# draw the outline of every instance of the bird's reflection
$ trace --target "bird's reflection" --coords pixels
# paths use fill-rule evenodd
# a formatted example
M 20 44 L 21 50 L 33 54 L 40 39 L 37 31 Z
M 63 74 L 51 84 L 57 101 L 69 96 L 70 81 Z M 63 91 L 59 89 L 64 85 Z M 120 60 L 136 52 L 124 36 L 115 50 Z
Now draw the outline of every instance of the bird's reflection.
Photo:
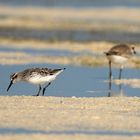
M 110 77 L 108 84 L 109 83 L 108 95 L 107 96 L 109 97 L 114 96 L 114 91 L 113 93 L 112 86 L 113 81 Z M 118 85 L 118 90 L 119 96 L 124 96 L 123 84 L 120 80 L 120 83 L 116 85 Z
M 108 92 L 109 90 L 108 95 L 108 97 L 111 97 L 112 87 L 112 79 L 113 78 L 109 77 L 109 87 Z

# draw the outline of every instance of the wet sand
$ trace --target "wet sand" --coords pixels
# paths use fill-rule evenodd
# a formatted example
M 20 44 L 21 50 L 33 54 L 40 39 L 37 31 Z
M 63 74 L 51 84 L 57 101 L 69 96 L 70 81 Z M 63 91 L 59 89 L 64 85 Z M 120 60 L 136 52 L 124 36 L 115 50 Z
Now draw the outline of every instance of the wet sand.
M 64 139 L 71 140 L 69 139 L 86 140 L 90 139 L 105 140 L 112 140 L 123 139 L 140 140 L 140 98 L 136 97 L 114 97 L 106 98 L 108 97 L 96 98 L 81 98 L 49 97 L 43 97 L 21 96 L 0 96 L 0 100 L 1 104 L 0 109 L 0 139 L 10 140 L 25 139 L 43 139 L 60 140 Z
M 126 8 L 122 7 L 110 8 L 81 8 L 77 9 L 73 8 L 52 8 L 30 7 L 24 7 L 0 6 L 0 27 L 1 31 L 0 38 L 0 50 L 2 50 L 0 53 L 0 64 L 5 65 L 13 65 L 41 63 L 54 64 L 84 66 L 107 66 L 109 62 L 105 58 L 104 52 L 108 51 L 108 49 L 117 44 L 121 42 L 128 43 L 136 45 L 136 50 L 139 55 L 140 49 L 139 36 L 140 22 L 139 15 L 140 9 L 136 8 Z M 75 54 L 71 56 L 58 56 L 54 55 L 52 56 L 48 56 L 44 54 L 38 54 L 30 53 L 23 51 L 29 49 L 32 51 L 44 51 L 48 50 L 59 51 L 63 52 L 64 51 L 75 53 L 79 53 L 80 55 Z M 130 63 L 129 61 L 128 67 L 140 68 L 140 60 L 138 54 Z M 80 42 L 80 38 L 85 38 L 86 42 Z M 79 35 L 87 33 L 87 36 L 81 36 Z M 10 51 L 5 51 L 9 48 L 14 50 Z M 75 36 L 79 36 L 77 40 L 72 40 L 77 37 Z M 92 36 L 91 41 L 86 40 L 90 38 Z M 112 42 L 115 38 L 116 42 Z M 52 36 L 48 36 L 51 34 L 52 32 Z M 5 49 L 3 52 L 3 48 Z
M 68 41 L 60 42 L 56 42 L 50 43 L 50 42 L 30 40 L 26 41 L 22 40 L 22 41 L 7 40 L 3 39 L 1 42 L 0 49 L 4 49 L 6 50 L 0 52 L 0 64 L 3 65 L 12 65 L 31 64 L 29 63 L 35 64 L 39 63 L 54 64 L 68 65 L 83 66 L 87 66 L 91 67 L 96 66 L 106 66 L 108 65 L 108 61 L 105 56 L 104 52 L 108 51 L 112 46 L 116 45 L 116 43 L 104 42 L 105 41 L 97 42 L 89 42 L 85 43 L 79 42 L 72 42 Z M 29 53 L 23 50 L 40 51 L 45 51 L 50 50 L 58 52 L 64 52 L 66 51 L 70 53 L 76 53 L 72 55 L 67 56 L 67 54 L 60 56 L 53 55 L 49 56 L 45 54 L 35 53 Z M 139 68 L 140 66 L 140 62 L 139 55 L 137 55 L 132 57 L 132 58 L 126 66 L 127 67 Z M 136 48 L 137 54 L 138 52 L 139 54 L 140 50 L 139 43 L 138 45 L 137 43 Z M 9 48 L 14 50 L 12 51 L 8 51 Z M 80 55 L 75 54 L 79 52 Z
M 77 41 L 100 41 L 127 42 L 135 42 L 139 43 L 139 35 L 140 25 L 139 14 L 140 10 L 137 8 L 127 8 L 123 7 L 109 8 L 78 8 L 80 9 L 72 8 L 51 8 L 29 7 L 16 7 L 0 6 L 0 30 L 1 30 L 0 34 L 0 38 L 4 37 L 7 38 L 25 39 L 46 40 L 55 41 L 57 40 L 62 41 L 66 40 Z

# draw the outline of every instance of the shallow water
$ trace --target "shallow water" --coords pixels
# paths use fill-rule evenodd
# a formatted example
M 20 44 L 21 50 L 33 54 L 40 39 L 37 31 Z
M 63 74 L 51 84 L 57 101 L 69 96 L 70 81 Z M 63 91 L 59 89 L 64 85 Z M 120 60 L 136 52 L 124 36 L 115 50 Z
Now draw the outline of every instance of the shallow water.
M 6 92 L 6 90 L 10 81 L 9 76 L 12 73 L 24 70 L 25 69 L 31 67 L 44 67 L 57 68 L 61 68 L 66 67 L 67 69 L 60 75 L 57 78 L 52 84 L 51 86 L 46 89 L 45 95 L 48 96 L 60 96 L 69 97 L 73 96 L 80 97 L 97 97 L 108 96 L 108 82 L 106 82 L 108 79 L 108 68 L 106 67 L 100 67 L 92 68 L 86 67 L 66 66 L 62 66 L 41 64 L 38 64 L 34 65 L 22 65 L 4 66 L 0 66 L 1 79 L 0 80 L 0 86 L 1 92 L 0 90 L 0 95 L 8 95 L 12 96 L 17 95 L 27 95 L 31 96 L 36 94 L 38 90 L 37 86 L 26 83 L 23 82 L 14 84 L 9 91 L 10 92 Z M 139 92 L 140 88 L 133 88 L 127 85 L 122 85 L 122 88 L 123 96 L 140 96 Z M 136 78 L 140 79 L 139 69 L 124 69 L 123 74 L 123 78 L 127 79 Z M 112 95 L 110 96 L 122 96 L 122 94 L 120 94 L 119 86 L 114 84 L 112 86 Z M 118 69 L 113 69 L 113 73 L 114 79 L 116 79 L 118 75 Z
M 5 52 L 9 53 L 10 52 L 15 52 L 20 51 L 27 54 L 34 55 L 40 55 L 44 56 L 42 55 L 51 56 L 67 56 L 67 57 L 71 56 L 75 56 L 88 55 L 92 55 L 96 56 L 97 55 L 98 57 L 98 53 L 94 52 L 96 53 L 87 51 L 74 52 L 67 50 L 63 49 L 59 50 L 61 49 L 41 49 L 43 50 L 35 49 L 28 49 L 31 47 L 27 48 L 21 48 L 23 49 L 19 48 L 11 48 L 10 46 L 6 45 L 0 45 L 0 52 Z
M 52 134 L 58 135 L 67 134 L 65 135 L 78 134 L 93 135 L 105 135 L 120 136 L 140 136 L 140 132 L 136 132 L 122 131 L 111 131 L 107 130 L 109 131 L 103 130 L 90 131 L 86 130 L 75 130 L 67 131 L 69 130 L 65 131 L 56 131 L 58 130 L 51 131 L 35 130 L 26 129 L 22 128 L 0 128 L 0 134 L 6 135 L 9 134 L 41 134 L 54 135 Z
M 3 1 L 1 0 L 0 2 L 1 4 L 17 6 L 40 6 L 51 7 L 53 6 L 58 7 L 62 6 L 60 7 L 77 7 L 75 8 L 80 7 L 78 8 L 83 7 L 103 7 L 118 6 L 122 6 L 135 7 L 139 7 L 140 5 L 140 1 L 138 0 L 119 0 L 115 1 L 111 0 L 102 0 L 104 1 L 98 0 L 70 0 L 72 1 L 68 0 L 58 0 L 60 1 L 54 0 L 44 0 L 46 1 L 42 0 L 23 0 L 25 1 L 19 0 L 7 0 Z
M 140 34 L 138 31 L 137 33 L 133 32 L 114 31 L 114 32 L 107 30 L 109 31 L 104 31 L 92 30 L 88 31 L 84 30 L 78 30 L 60 29 L 45 29 L 41 30 L 29 29 L 13 28 L 15 27 L 9 28 L 5 27 L 7 28 L 2 27 L 1 29 L 0 27 L 1 32 L 0 33 L 0 37 L 8 38 L 12 38 L 18 40 L 22 39 L 26 40 L 30 39 L 35 40 L 39 40 L 44 41 L 42 40 L 55 41 L 80 41 L 84 42 L 91 41 L 103 41 L 119 42 L 123 42 L 121 43 L 127 42 L 140 43 L 139 36 L 140 38 Z

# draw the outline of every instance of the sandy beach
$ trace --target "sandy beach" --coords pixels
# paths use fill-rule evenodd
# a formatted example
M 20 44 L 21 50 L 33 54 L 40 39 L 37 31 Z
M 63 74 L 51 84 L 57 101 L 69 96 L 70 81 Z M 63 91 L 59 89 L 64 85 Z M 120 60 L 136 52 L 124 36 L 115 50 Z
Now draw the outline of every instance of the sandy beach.
M 97 98 L 79 98 L 73 97 L 69 98 L 61 97 L 43 97 L 21 96 L 1 96 L 0 99 L 1 104 L 0 109 L 0 139 L 11 140 L 24 139 L 43 139 L 60 140 L 65 139 L 69 140 L 73 139 L 82 140 L 94 139 L 101 140 L 112 140 L 123 139 L 140 140 L 140 98 L 136 97 L 113 97 L 109 98 L 105 97 Z
M 129 92 L 130 88 L 126 87 L 127 84 L 133 88 L 139 88 L 140 82 L 139 73 L 136 68 L 140 68 L 140 46 L 139 35 L 140 27 L 139 8 L 120 7 L 106 8 L 71 8 L 53 7 L 48 8 L 29 6 L 8 6 L 0 5 L 0 58 L 1 72 L 0 121 L 0 140 L 47 140 L 105 140 L 140 140 L 140 97 L 124 97 L 127 96 L 139 96 L 139 89 L 134 89 Z M 50 96 L 41 97 L 29 96 L 3 96 L 6 95 L 31 95 L 30 91 L 27 92 L 19 87 L 14 91 L 16 87 L 11 90 L 12 93 L 5 93 L 5 87 L 9 81 L 9 75 L 13 72 L 18 71 L 26 66 L 37 66 L 40 64 L 45 66 L 49 64 L 72 67 L 65 74 L 62 78 L 67 83 L 73 83 L 74 79 L 79 87 L 71 89 L 72 85 L 65 85 L 66 91 L 60 90 L 64 87 L 57 88 L 53 91 L 48 91 Z M 108 61 L 103 53 L 108 51 L 111 47 L 120 43 L 135 44 L 137 53 L 125 67 L 132 69 L 130 74 L 128 68 L 122 80 L 114 79 L 113 81 L 116 85 L 123 84 L 123 89 L 127 94 L 120 96 L 117 93 L 116 97 L 97 97 L 98 96 L 100 92 L 106 92 L 107 74 Z M 81 73 L 80 77 L 86 73 L 87 77 L 82 86 L 81 78 L 78 82 L 77 73 Z M 67 96 L 69 92 L 78 97 L 55 97 L 58 96 Z M 84 67 L 93 68 L 92 73 Z M 91 95 L 87 97 L 87 92 L 92 91 Z M 89 84 L 84 90 L 80 88 Z M 61 92 L 66 95 L 58 95 L 57 93 Z M 93 97 L 95 90 L 96 92 L 96 98 Z M 102 66 L 102 69 L 95 69 Z M 78 96 L 75 94 L 79 91 Z M 20 90 L 22 94 L 18 94 Z M 84 94 L 86 97 L 80 96 Z M 54 92 L 57 94 L 52 95 Z M 79 69 L 85 69 L 82 71 Z M 68 76 L 68 79 L 64 78 Z

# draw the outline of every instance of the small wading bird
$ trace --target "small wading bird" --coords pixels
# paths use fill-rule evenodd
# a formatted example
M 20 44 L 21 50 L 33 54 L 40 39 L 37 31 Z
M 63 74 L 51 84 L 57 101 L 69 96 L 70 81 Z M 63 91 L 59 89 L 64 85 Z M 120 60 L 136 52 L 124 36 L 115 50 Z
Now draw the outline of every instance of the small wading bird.
M 57 76 L 67 68 L 60 69 L 56 69 L 40 68 L 29 68 L 31 69 L 27 69 L 21 72 L 15 73 L 10 76 L 11 81 L 7 89 L 7 91 L 9 90 L 12 85 L 12 84 L 22 81 L 24 81 L 32 84 L 39 85 L 39 90 L 36 96 L 39 96 L 39 94 L 42 88 L 42 84 L 43 85 L 47 83 L 47 86 L 46 84 L 42 91 L 42 93 L 43 97 L 46 89 Z
M 111 63 L 118 64 L 120 66 L 119 79 L 121 79 L 121 74 L 124 66 L 133 55 L 134 54 L 136 54 L 135 47 L 133 45 L 119 44 L 120 45 L 116 45 L 113 47 L 107 52 L 105 52 L 106 56 L 109 61 L 109 92 L 108 96 L 110 96 L 111 92 L 110 94 L 111 90 L 111 82 L 112 76 Z

